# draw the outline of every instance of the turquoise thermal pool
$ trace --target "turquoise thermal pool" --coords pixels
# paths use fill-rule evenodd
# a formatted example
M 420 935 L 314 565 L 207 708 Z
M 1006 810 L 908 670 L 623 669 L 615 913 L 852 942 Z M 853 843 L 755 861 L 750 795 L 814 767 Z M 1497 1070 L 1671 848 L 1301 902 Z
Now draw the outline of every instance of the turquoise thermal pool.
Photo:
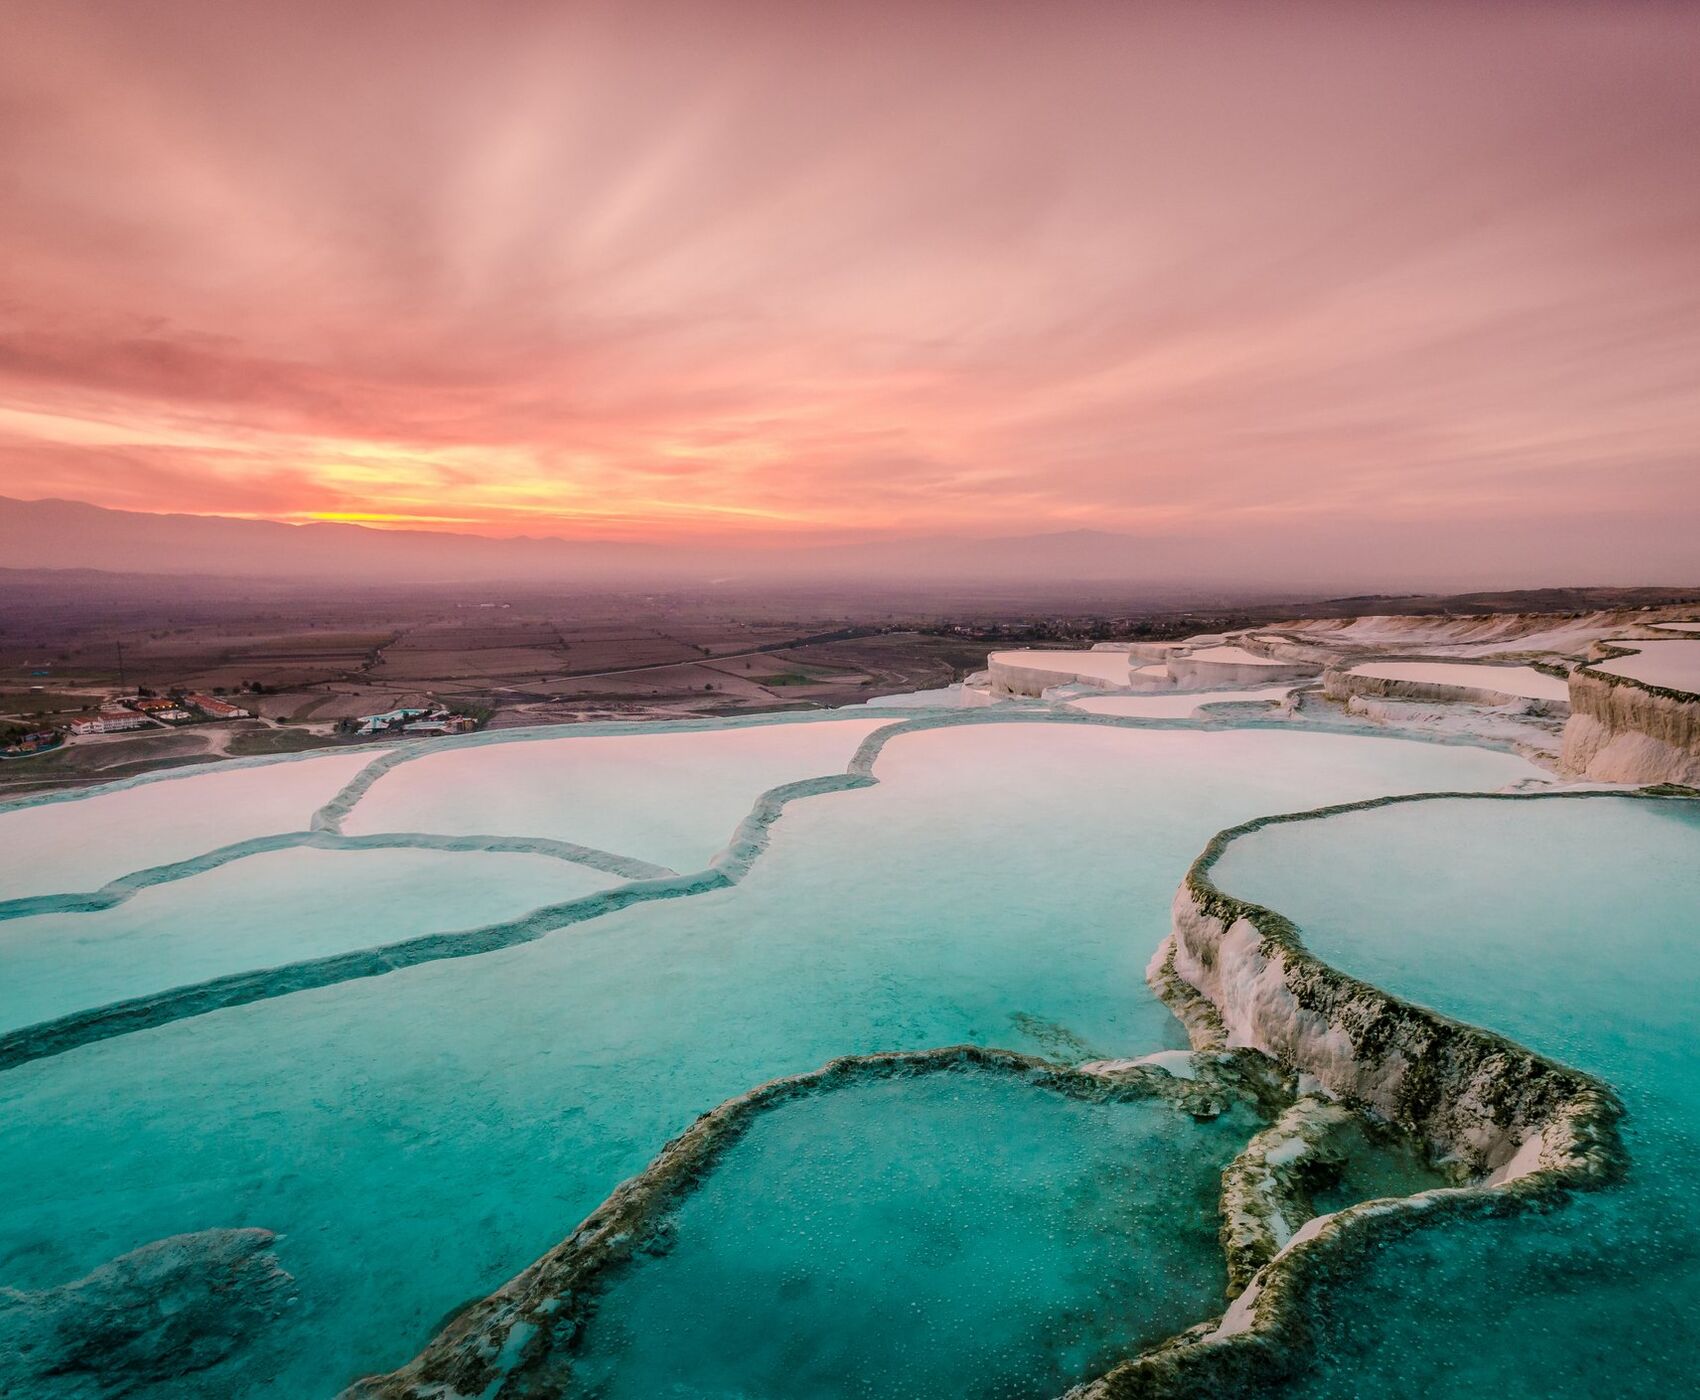
M 394 942 L 432 928 L 462 928 L 516 917 L 538 907 L 583 897 L 616 882 L 618 876 L 543 855 L 419 850 L 340 850 L 302 847 L 263 852 L 184 879 L 146 887 L 108 910 L 48 913 L 0 921 L 0 1032 L 209 979 Z
M 383 774 L 355 806 L 342 827 L 350 835 L 403 831 L 555 838 L 634 857 L 683 872 L 707 866 L 761 793 L 779 785 L 845 769 L 861 741 L 887 721 L 857 718 L 828 723 L 772 722 L 705 730 L 575 736 L 516 744 L 448 748 L 402 764 Z
M 1434 1226 L 1384 1249 L 1364 1277 L 1353 1277 L 1332 1293 L 1320 1352 L 1325 1368 L 1294 1392 L 1331 1399 L 1375 1394 L 1526 1397 L 1667 1396 L 1690 1392 L 1700 1333 L 1700 1231 L 1693 1211 L 1693 1173 L 1700 1135 L 1700 802 L 1592 796 L 1569 798 L 1421 801 L 1272 826 L 1236 839 L 1214 869 L 1219 887 L 1287 913 L 1319 957 L 1404 997 L 1504 1035 L 1608 1081 L 1625 1101 L 1630 1172 L 1623 1185 L 1578 1196 L 1558 1211 Z
M 1203 1124 L 1161 1100 L 1083 1103 L 1015 1079 L 972 1071 L 854 1085 L 763 1113 L 670 1219 L 666 1253 L 639 1257 L 608 1284 L 574 1358 L 575 1390 L 611 1399 L 660 1395 L 928 1397 L 1052 1396 L 1115 1362 L 1131 1343 L 1156 1342 L 1214 1311 L 1224 1286 L 1215 1207 L 1219 1173 L 1257 1125 L 1242 1109 Z
M 466 1300 L 485 1295 L 541 1256 L 700 1113 L 773 1077 L 808 1071 L 837 1056 L 978 1042 L 1074 1063 L 1181 1046 L 1181 1028 L 1142 982 L 1179 875 L 1215 831 L 1264 813 L 1417 790 L 1496 790 L 1542 778 L 1524 759 L 1479 748 L 1327 733 L 949 715 L 878 729 L 861 711 L 853 718 L 446 743 L 350 787 L 319 847 L 255 854 L 146 889 L 104 910 L 51 912 L 0 922 L 31 971 L 12 1019 L 234 970 L 281 969 L 247 1002 L 113 1035 L 0 1072 L 0 1282 L 35 1296 L 170 1235 L 252 1227 L 270 1231 L 296 1297 L 227 1357 L 131 1393 L 154 1396 L 328 1396 L 360 1374 L 402 1366 Z M 188 776 L 129 789 L 156 804 L 149 854 L 180 860 L 261 831 L 304 832 L 354 772 L 339 760 L 311 783 L 315 761 Z M 1025 1330 L 1004 1351 L 976 1329 L 995 1315 L 987 1298 L 962 1317 L 989 1375 L 1090 1377 L 1094 1365 L 1221 1309 L 1219 1252 L 1202 1287 L 1184 1269 L 1151 1311 L 1097 1309 L 1043 1355 Z M 472 927 L 487 931 L 478 956 L 441 956 L 292 991 L 288 960 Z M 343 850 L 385 832 L 581 844 L 609 862 L 672 866 L 681 876 L 634 875 L 513 849 Z M 999 1110 L 1056 1138 L 1032 1144 L 1031 1172 L 1092 1170 L 1075 1106 L 1018 1102 Z M 1098 1286 L 1095 1248 L 1074 1237 L 1034 1255 L 1032 1289 L 1068 1309 Z M 274 777 L 288 792 L 272 804 L 241 787 L 265 821 L 207 823 L 215 787 L 239 774 Z M 1167 1151 L 1177 1178 L 1220 1170 L 1214 1136 L 1183 1118 Z M 656 812 L 614 801 L 624 761 Z M 122 792 L 38 809 L 95 817 Z M 70 871 L 72 893 L 124 874 L 108 865 Z M 957 1152 L 939 1178 L 966 1191 L 977 1169 Z M 1142 1267 L 1135 1259 L 1099 1282 L 1117 1297 Z M 24 1394 L 106 1394 L 33 1378 Z M 903 1130 L 949 1137 L 945 1110 L 934 1126 L 905 1117 Z M 80 948 L 54 981 L 52 941 Z M 1179 1241 L 1218 1222 L 1172 1220 Z M 1182 1170 L 1177 1143 L 1212 1143 Z M 859 748 L 875 779 L 844 776 Z M 753 1178 L 732 1163 L 716 1192 Z M 896 1269 L 905 1243 L 877 1241 Z M 758 784 L 782 788 L 764 809 Z

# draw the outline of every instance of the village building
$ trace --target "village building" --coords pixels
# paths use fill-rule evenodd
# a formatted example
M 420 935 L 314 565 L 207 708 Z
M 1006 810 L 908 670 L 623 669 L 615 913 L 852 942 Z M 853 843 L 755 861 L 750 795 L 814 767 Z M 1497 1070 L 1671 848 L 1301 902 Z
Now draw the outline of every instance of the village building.
M 428 707 L 405 707 L 359 719 L 355 732 L 360 735 L 399 733 L 420 736 L 464 734 L 476 731 L 477 721 L 468 716 L 451 713 L 438 702 Z
M 104 709 L 96 717 L 72 722 L 71 733 L 80 735 L 108 733 L 147 728 L 148 719 L 127 709 Z
M 470 733 L 476 729 L 476 722 L 468 716 L 450 714 L 422 719 L 406 724 L 402 732 L 407 734 L 430 735 L 446 735 Z
M 192 693 L 185 697 L 186 702 L 210 719 L 231 719 L 251 717 L 251 711 L 222 699 L 198 693 Z
M 6 757 L 25 757 L 48 751 L 57 747 L 63 742 L 63 736 L 58 730 L 45 729 L 27 733 L 7 745 L 0 752 Z
M 369 735 L 403 729 L 410 722 L 426 715 L 430 712 L 423 708 L 409 708 L 405 707 L 374 715 L 361 717 L 355 732 L 360 735 Z

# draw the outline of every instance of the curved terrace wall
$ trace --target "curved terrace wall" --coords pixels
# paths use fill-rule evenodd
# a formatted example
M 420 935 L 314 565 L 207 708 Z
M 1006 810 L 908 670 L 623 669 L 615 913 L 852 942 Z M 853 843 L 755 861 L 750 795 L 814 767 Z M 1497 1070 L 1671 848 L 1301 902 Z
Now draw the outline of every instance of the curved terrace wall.
M 662 1150 L 644 1171 L 621 1185 L 564 1241 L 494 1293 L 469 1305 L 449 1321 L 419 1356 L 397 1371 L 356 1381 L 339 1400 L 436 1400 L 449 1395 L 494 1397 L 557 1396 L 571 1393 L 576 1348 L 609 1272 L 657 1246 L 670 1211 L 711 1173 L 724 1153 L 764 1113 L 794 1100 L 876 1080 L 972 1070 L 1014 1076 L 1042 1091 L 1098 1102 L 1163 1099 L 1196 1116 L 1215 1116 L 1228 1098 L 1255 1100 L 1259 1086 L 1240 1076 L 1231 1060 L 1196 1079 L 1178 1078 L 1159 1068 L 1129 1063 L 1090 1074 L 1017 1053 L 964 1045 L 933 1050 L 844 1057 L 810 1073 L 770 1081 L 707 1112 Z
M 1585 666 L 1574 669 L 1569 679 L 1571 716 L 1564 730 L 1561 763 L 1569 771 L 1598 781 L 1700 785 L 1700 697 Z M 1607 648 L 1608 655 L 1628 655 L 1631 648 Z
M 1196 1047 L 1247 1044 L 1347 1102 L 1371 1110 L 1414 1132 L 1473 1181 L 1398 1199 L 1367 1202 L 1305 1223 L 1284 1244 L 1259 1235 L 1255 1222 L 1238 1237 L 1251 1256 L 1279 1245 L 1218 1322 L 1197 1327 L 1071 1391 L 1068 1400 L 1148 1400 L 1252 1392 L 1299 1367 L 1315 1341 L 1311 1321 L 1328 1286 L 1350 1275 L 1387 1243 L 1436 1219 L 1492 1218 L 1559 1201 L 1569 1190 L 1599 1187 L 1620 1177 L 1628 1161 L 1617 1127 L 1623 1109 L 1608 1086 L 1493 1034 L 1410 1004 L 1328 966 L 1306 950 L 1294 925 L 1280 914 L 1218 890 L 1209 872 L 1234 839 L 1275 823 L 1318 818 L 1400 802 L 1453 798 L 1510 801 L 1564 800 L 1589 794 L 1532 795 L 1433 794 L 1390 798 L 1256 820 L 1219 834 L 1194 864 L 1176 897 L 1174 929 L 1148 968 L 1148 982 L 1184 1022 Z M 1254 1141 L 1224 1192 L 1224 1203 L 1267 1196 Z M 1302 1138 L 1322 1129 L 1301 1101 L 1264 1139 Z
M 1438 702 L 1461 702 L 1488 706 L 1523 705 L 1532 713 L 1547 715 L 1568 714 L 1568 705 L 1558 700 L 1540 700 L 1493 689 L 1490 685 L 1462 686 L 1440 682 L 1357 674 L 1350 667 L 1363 664 L 1361 660 L 1327 670 L 1323 678 L 1323 691 L 1328 698 L 1343 702 L 1355 697 Z M 1484 666 L 1482 680 L 1491 681 L 1493 668 Z
M 1276 683 L 1280 681 L 1308 679 L 1316 675 L 1319 666 L 1306 662 L 1218 658 L 1201 653 L 1169 657 L 1167 664 L 1169 675 L 1180 688 L 1204 688 Z M 1233 651 L 1241 648 L 1221 648 L 1216 650 Z
M 1056 653 L 1056 659 L 1047 658 L 1042 661 L 1022 652 L 991 653 L 988 657 L 988 675 L 993 694 L 1038 698 L 1048 689 L 1069 684 L 1080 684 L 1100 688 L 1127 686 L 1129 669 L 1125 653 L 1096 650 L 1077 653 L 1083 659 L 1075 665 L 1070 664 L 1065 653 Z
M 1214 1008 L 1213 1024 L 1191 1014 L 1187 1025 L 1196 1047 L 1249 1046 L 1316 1080 L 1330 1092 L 1414 1133 L 1463 1175 L 1506 1182 L 1544 1168 L 1592 1179 L 1606 1179 L 1620 1165 L 1621 1149 L 1615 1138 L 1616 1099 L 1604 1085 L 1492 1033 L 1410 1005 L 1313 957 L 1285 916 L 1222 892 L 1209 872 L 1232 841 L 1276 822 L 1308 819 L 1413 800 L 1432 800 L 1432 796 L 1379 799 L 1300 815 L 1256 820 L 1218 835 L 1190 870 L 1173 903 L 1173 931 L 1153 962 L 1150 977 L 1160 996 L 1173 997 L 1173 980 L 1182 981 Z M 1507 796 L 1481 800 L 1550 800 Z

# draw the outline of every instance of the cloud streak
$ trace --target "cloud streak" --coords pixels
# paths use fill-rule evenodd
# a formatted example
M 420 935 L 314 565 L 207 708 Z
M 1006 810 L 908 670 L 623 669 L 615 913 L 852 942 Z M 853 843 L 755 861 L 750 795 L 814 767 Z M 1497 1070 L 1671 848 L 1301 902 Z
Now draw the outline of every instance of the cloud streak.
M 0 62 L 0 465 L 11 495 L 66 495 L 133 509 L 415 520 L 510 533 L 726 541 L 1074 528 L 1257 533 L 1286 522 L 1312 541 L 1379 530 L 1432 541 L 1440 563 L 1497 519 L 1567 519 L 1610 518 L 1610 541 L 1676 569 L 1700 526 L 1700 187 L 1692 168 L 1700 137 L 1700 18 L 1691 6 L 1165 5 L 672 6 L 186 3 L 92 8 L 19 0 Z

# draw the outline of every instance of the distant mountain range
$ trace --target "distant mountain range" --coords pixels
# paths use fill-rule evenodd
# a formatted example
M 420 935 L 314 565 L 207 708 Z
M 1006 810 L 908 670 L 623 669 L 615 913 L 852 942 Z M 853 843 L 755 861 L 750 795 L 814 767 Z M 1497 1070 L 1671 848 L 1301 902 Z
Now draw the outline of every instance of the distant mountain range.
M 1084 530 L 993 539 L 925 538 L 806 548 L 748 549 L 523 537 L 506 538 L 331 523 L 289 524 L 224 517 L 130 512 L 61 499 L 27 500 L 0 497 L 0 565 L 18 570 L 87 568 L 121 572 L 404 582 L 516 580 L 635 584 L 644 582 L 798 580 L 1095 580 L 1160 578 L 1166 570 L 1149 543 L 1126 535 Z
M 132 512 L 61 499 L 25 500 L 0 497 L 0 570 L 98 570 L 110 573 L 390 584 L 530 583 L 635 588 L 691 586 L 850 585 L 885 588 L 1003 585 L 1031 595 L 1036 584 L 1134 586 L 1145 593 L 1231 589 L 1289 598 L 1407 587 L 1424 593 L 1564 587 L 1589 578 L 1630 585 L 1700 586 L 1700 558 L 1679 518 L 1654 527 L 1621 519 L 1529 513 L 1510 526 L 1489 516 L 1359 522 L 1323 517 L 1270 524 L 1225 518 L 1143 536 L 1086 529 L 992 538 L 938 536 L 803 547 L 745 547 L 483 536 L 332 523 L 290 524 L 223 517 Z

